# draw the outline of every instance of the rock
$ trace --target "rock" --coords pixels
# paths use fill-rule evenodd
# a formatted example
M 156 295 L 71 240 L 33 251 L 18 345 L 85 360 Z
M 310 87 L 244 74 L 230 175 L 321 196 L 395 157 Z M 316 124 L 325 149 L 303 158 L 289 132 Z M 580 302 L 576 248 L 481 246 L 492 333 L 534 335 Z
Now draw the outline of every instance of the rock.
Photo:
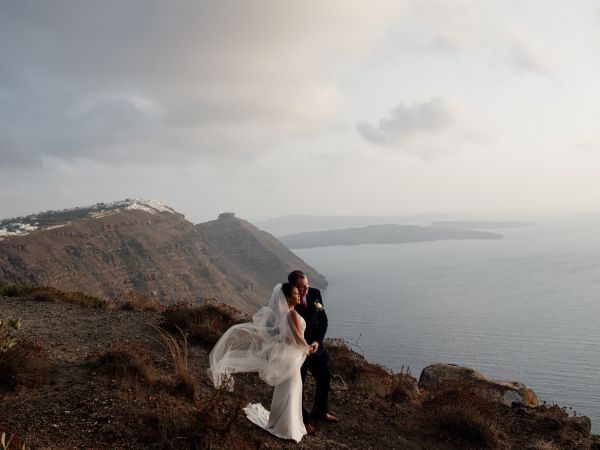
M 463 387 L 484 398 L 498 401 L 510 407 L 515 403 L 521 405 L 532 407 L 539 405 L 538 397 L 533 391 L 522 383 L 513 381 L 494 380 L 483 373 L 473 369 L 453 364 L 434 364 L 424 368 L 419 379 L 419 388 L 435 391 L 454 389 Z

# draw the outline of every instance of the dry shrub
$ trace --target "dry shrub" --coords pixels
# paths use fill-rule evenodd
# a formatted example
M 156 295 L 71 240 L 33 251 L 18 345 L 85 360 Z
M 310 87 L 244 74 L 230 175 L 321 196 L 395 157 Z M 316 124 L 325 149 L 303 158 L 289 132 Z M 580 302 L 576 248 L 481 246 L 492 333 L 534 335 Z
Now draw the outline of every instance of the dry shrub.
M 174 367 L 174 371 L 176 382 L 176 388 L 186 396 L 192 400 L 197 400 L 196 396 L 199 392 L 198 385 L 196 380 L 190 371 L 188 363 L 189 351 L 188 339 L 185 333 L 178 327 L 176 327 L 182 338 L 182 346 L 175 337 L 163 329 L 157 326 L 151 324 L 150 326 L 155 329 L 158 333 L 164 346 L 169 353 Z
M 114 303 L 116 308 L 123 310 L 163 312 L 165 310 L 165 306 L 159 301 L 155 299 L 151 299 L 136 291 L 130 291 L 125 294 L 115 299 Z
M 123 413 L 130 416 L 137 425 L 130 430 L 137 440 L 153 448 L 159 444 L 160 448 L 181 449 L 229 448 L 251 448 L 242 441 L 238 441 L 235 433 L 231 433 L 233 423 L 238 417 L 242 402 L 240 394 L 228 394 L 225 388 L 216 390 L 210 397 L 202 398 L 199 385 L 189 369 L 188 362 L 188 346 L 186 336 L 181 331 L 179 340 L 159 327 L 153 326 L 159 335 L 159 340 L 166 348 L 171 357 L 174 368 L 175 389 L 168 383 L 158 380 L 154 383 L 151 374 L 151 361 L 147 354 L 140 349 L 129 344 L 115 343 L 112 349 L 101 356 L 95 364 L 105 372 L 127 382 L 143 382 L 148 385 L 152 384 L 152 393 L 147 402 L 142 402 L 134 408 L 123 406 Z
M 532 416 L 538 427 L 545 431 L 547 435 L 555 433 L 559 433 L 574 436 L 576 435 L 586 437 L 590 435 L 591 429 L 591 422 L 589 418 L 585 416 L 570 416 L 565 407 L 554 405 L 544 404 L 542 406 L 530 409 L 523 409 L 528 415 Z
M 165 310 L 165 306 L 159 301 L 155 299 L 151 299 L 136 291 L 129 291 L 113 300 L 107 300 L 78 291 L 63 291 L 53 287 L 41 286 L 24 285 L 18 285 L 0 286 L 0 296 L 15 297 L 21 297 L 31 300 L 67 304 L 71 304 L 89 308 L 108 309 L 115 309 L 143 311 L 161 312 Z
M 19 338 L 14 346 L 8 349 L 6 352 L 0 353 L 0 390 L 11 390 L 19 386 L 33 386 L 45 383 L 48 378 L 48 373 L 50 364 L 48 355 L 45 349 L 33 341 L 25 338 Z M 7 332 L 0 330 L 0 334 Z M 4 337 L 0 335 L 0 341 Z
M 111 349 L 100 356 L 94 364 L 100 371 L 110 376 L 118 379 L 125 384 L 130 386 L 151 385 L 155 382 L 150 364 L 150 359 L 147 353 L 140 349 L 129 344 L 118 342 L 114 342 Z
M 21 437 L 16 434 L 11 433 L 6 429 L 0 425 L 0 450 L 26 450 L 27 446 Z
M 504 447 L 500 437 L 500 431 L 497 414 L 495 412 L 494 405 L 469 392 L 449 391 L 436 396 L 423 404 L 431 422 L 438 431 L 449 437 L 465 441 L 478 448 L 491 449 L 499 449 Z
M 368 362 L 363 356 L 352 350 L 343 339 L 326 339 L 326 346 L 330 354 L 333 374 L 340 377 L 343 381 L 368 393 L 372 393 L 382 397 L 386 397 L 395 402 L 413 401 L 417 396 L 417 382 L 408 372 L 395 374 L 384 366 Z
M 38 301 L 67 304 L 71 304 L 89 308 L 108 309 L 111 307 L 111 302 L 105 300 L 98 297 L 89 295 L 79 291 L 64 291 L 51 287 L 34 287 L 30 286 L 23 289 L 18 296 L 21 296 L 27 299 Z
M 142 411 L 139 415 L 138 421 L 143 427 L 139 427 L 140 439 L 147 443 L 162 443 L 164 448 L 179 449 L 234 449 L 257 448 L 261 445 L 248 438 L 241 439 L 237 433 L 232 433 L 233 425 L 239 416 L 244 399 L 235 397 L 228 393 L 224 387 L 215 391 L 198 409 L 188 404 L 175 397 L 161 396 L 158 408 Z
M 391 401 L 395 403 L 400 403 L 413 402 L 417 400 L 419 396 L 419 392 L 417 386 L 417 380 L 408 373 L 401 372 L 393 375 L 393 380 L 392 389 L 388 396 Z
M 208 300 L 200 305 L 193 305 L 187 302 L 180 302 L 167 308 L 164 313 L 163 328 L 171 332 L 175 332 L 179 329 L 186 333 L 190 343 L 213 346 L 227 329 L 233 325 L 248 321 L 249 317 L 243 315 L 239 310 L 212 300 Z
M 16 285 L 0 285 L 0 297 L 17 297 L 24 296 L 32 290 L 37 288 L 31 285 L 23 284 Z
M 170 397 L 166 395 L 161 395 L 158 399 L 158 407 L 153 409 L 143 410 L 139 413 L 138 421 L 141 426 L 136 430 L 139 434 L 139 438 L 142 442 L 150 444 L 160 442 L 166 444 L 164 448 L 195 448 L 188 444 L 193 443 L 195 435 L 201 430 L 195 430 L 196 414 L 194 409 L 189 403 L 183 402 L 176 398 Z
M 551 441 L 544 440 L 540 440 L 536 442 L 535 442 L 528 447 L 527 446 L 527 450 L 561 450 L 561 446 L 558 444 L 554 443 Z

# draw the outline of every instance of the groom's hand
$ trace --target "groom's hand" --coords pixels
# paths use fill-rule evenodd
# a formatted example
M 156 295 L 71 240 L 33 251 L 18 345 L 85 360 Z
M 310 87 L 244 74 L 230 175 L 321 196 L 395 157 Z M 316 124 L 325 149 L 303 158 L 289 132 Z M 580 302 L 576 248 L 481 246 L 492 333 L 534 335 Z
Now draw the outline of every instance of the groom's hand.
M 314 353 L 318 350 L 319 344 L 319 343 L 315 341 L 309 347 L 309 351 L 310 353 Z

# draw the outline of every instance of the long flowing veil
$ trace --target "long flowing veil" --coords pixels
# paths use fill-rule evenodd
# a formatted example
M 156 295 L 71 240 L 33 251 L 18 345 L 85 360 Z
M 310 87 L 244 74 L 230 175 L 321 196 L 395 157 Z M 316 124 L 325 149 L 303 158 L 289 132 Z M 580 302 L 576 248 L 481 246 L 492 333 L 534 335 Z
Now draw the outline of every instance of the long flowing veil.
M 271 386 L 277 385 L 290 378 L 299 368 L 308 352 L 308 347 L 294 325 L 287 302 L 281 288 L 282 284 L 277 284 L 274 288 L 268 305 L 261 308 L 252 318 L 252 322 L 245 323 L 233 326 L 227 330 L 215 345 L 209 356 L 210 367 L 208 371 L 216 388 L 226 381 L 233 388 L 231 374 L 238 372 L 258 372 L 261 379 Z

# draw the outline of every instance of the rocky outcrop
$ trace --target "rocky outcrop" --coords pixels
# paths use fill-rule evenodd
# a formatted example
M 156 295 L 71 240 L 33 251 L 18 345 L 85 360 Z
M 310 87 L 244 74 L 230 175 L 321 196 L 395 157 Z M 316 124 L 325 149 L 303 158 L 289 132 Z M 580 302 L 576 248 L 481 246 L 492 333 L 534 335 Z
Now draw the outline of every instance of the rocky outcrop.
M 434 391 L 461 388 L 467 389 L 487 399 L 494 399 L 508 406 L 512 406 L 514 402 L 526 406 L 539 406 L 539 401 L 534 391 L 520 382 L 495 380 L 480 372 L 470 368 L 452 364 L 434 364 L 423 368 L 419 381 L 419 388 Z
M 215 297 L 246 312 L 252 312 L 265 302 L 274 284 L 284 280 L 288 271 L 298 268 L 308 273 L 314 285 L 323 287 L 327 284 L 324 278 L 270 235 L 237 218 L 231 213 L 206 224 L 194 225 L 182 215 L 161 204 L 133 202 L 118 202 L 109 207 L 99 206 L 39 214 L 29 221 L 39 229 L 29 230 L 27 234 L 5 236 L 0 242 L 0 284 L 29 284 L 50 286 L 65 290 L 79 290 L 111 299 L 131 289 L 168 303 L 180 300 L 198 300 L 209 297 Z

